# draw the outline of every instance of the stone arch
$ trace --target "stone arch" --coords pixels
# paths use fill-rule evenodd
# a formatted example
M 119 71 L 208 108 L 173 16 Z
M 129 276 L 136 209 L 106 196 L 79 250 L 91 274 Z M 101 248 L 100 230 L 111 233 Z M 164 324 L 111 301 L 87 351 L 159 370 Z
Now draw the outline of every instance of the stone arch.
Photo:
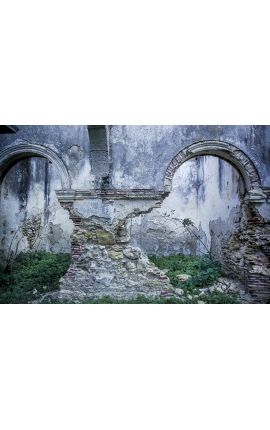
M 186 161 L 194 157 L 208 155 L 216 156 L 232 164 L 240 173 L 244 181 L 247 194 L 246 195 L 246 200 L 264 201 L 266 197 L 262 190 L 260 177 L 255 166 L 248 156 L 245 153 L 235 146 L 231 144 L 217 141 L 205 141 L 194 143 L 182 149 L 172 160 L 167 168 L 165 175 L 164 187 L 166 191 L 171 192 L 173 177 L 177 169 Z
M 23 141 L 16 141 L 14 145 L 3 149 L 0 153 L 0 182 L 11 167 L 16 163 L 28 157 L 36 157 L 34 156 L 45 158 L 51 162 L 56 165 L 60 176 L 63 190 L 67 190 L 71 188 L 70 184 L 70 180 L 68 170 L 61 158 L 52 150 L 42 145 L 37 144 Z

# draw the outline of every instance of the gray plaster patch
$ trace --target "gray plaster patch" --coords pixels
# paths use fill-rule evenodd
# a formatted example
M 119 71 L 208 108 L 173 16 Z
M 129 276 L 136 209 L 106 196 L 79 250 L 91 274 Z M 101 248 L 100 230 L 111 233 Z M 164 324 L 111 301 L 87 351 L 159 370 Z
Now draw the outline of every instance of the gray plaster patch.
M 61 228 L 61 224 L 56 224 L 50 223 L 49 226 L 49 232 L 48 237 L 50 241 L 51 245 L 53 245 L 57 243 L 62 237 L 63 233 L 63 229 Z
M 81 200 L 75 201 L 74 206 L 74 210 L 77 210 L 79 214 L 80 214 L 85 218 L 89 218 L 93 216 L 96 216 L 108 219 L 108 220 L 112 221 L 114 216 L 114 206 L 111 204 L 105 204 L 99 199 L 92 199 L 88 200 Z

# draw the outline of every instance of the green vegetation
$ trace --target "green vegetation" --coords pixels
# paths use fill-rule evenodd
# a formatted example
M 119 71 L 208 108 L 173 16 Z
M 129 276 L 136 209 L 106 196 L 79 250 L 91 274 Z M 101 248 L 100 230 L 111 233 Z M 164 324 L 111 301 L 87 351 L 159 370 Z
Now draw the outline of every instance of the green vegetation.
M 86 300 L 82 302 L 76 301 L 65 301 L 59 302 L 59 300 L 53 299 L 46 297 L 42 302 L 42 304 L 57 304 L 61 303 L 66 304 L 74 304 L 78 303 L 85 304 L 182 304 L 182 301 L 176 297 L 164 298 L 157 296 L 152 298 L 148 298 L 142 295 L 138 295 L 136 298 L 127 300 L 119 299 L 115 299 L 109 296 L 104 296 L 98 299 L 92 300 Z
M 154 255 L 149 255 L 149 259 L 160 269 L 163 270 L 167 269 L 167 275 L 175 288 L 181 288 L 184 292 L 183 303 L 198 303 L 198 299 L 208 304 L 234 304 L 239 303 L 237 293 L 228 293 L 217 291 L 211 292 L 207 292 L 202 296 L 198 297 L 201 293 L 200 288 L 205 288 L 214 284 L 218 278 L 225 275 L 221 271 L 220 263 L 216 261 L 208 254 L 201 256 L 193 256 L 181 254 L 176 255 L 158 257 Z M 179 281 L 177 276 L 181 274 L 186 274 L 191 276 L 187 281 L 183 282 Z
M 29 303 L 30 301 L 37 300 L 42 297 L 45 293 L 54 291 L 59 288 L 59 280 L 67 271 L 71 262 L 71 258 L 69 254 L 54 254 L 43 252 L 34 252 L 32 253 L 22 253 L 18 254 L 13 264 L 11 274 L 0 265 L 0 303 Z
M 181 298 L 176 296 L 148 298 L 142 295 L 138 295 L 136 299 L 122 300 L 114 299 L 108 296 L 93 300 L 86 299 L 82 304 L 186 304 L 184 303 L 197 304 L 199 300 L 205 303 L 228 304 L 238 303 L 238 299 L 237 294 L 221 292 L 222 291 L 207 292 L 202 296 L 199 289 L 208 286 L 213 285 L 218 278 L 222 275 L 220 271 L 220 265 L 207 255 L 201 256 L 189 256 L 181 254 L 165 257 L 149 256 L 150 260 L 161 270 L 167 269 L 167 275 L 170 279 L 172 285 L 176 288 L 181 288 L 184 293 Z M 34 252 L 32 253 L 20 253 L 16 258 L 13 264 L 11 274 L 0 265 L 0 303 L 29 303 L 36 300 L 41 300 L 46 293 L 57 291 L 59 287 L 59 280 L 67 271 L 71 261 L 70 254 L 54 254 L 43 252 Z M 71 304 L 80 302 L 75 300 L 62 302 L 49 296 L 45 296 L 41 302 L 47 304 L 67 303 Z M 186 282 L 181 282 L 177 279 L 177 275 L 185 273 L 191 276 Z

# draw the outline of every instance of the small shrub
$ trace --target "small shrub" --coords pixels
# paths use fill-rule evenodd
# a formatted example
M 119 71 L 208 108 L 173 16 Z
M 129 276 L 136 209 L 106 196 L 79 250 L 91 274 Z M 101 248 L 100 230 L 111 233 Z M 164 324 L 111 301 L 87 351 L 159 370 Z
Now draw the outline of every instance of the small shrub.
M 37 299 L 47 292 L 56 291 L 59 287 L 59 280 L 67 271 L 71 261 L 71 258 L 69 254 L 54 254 L 43 252 L 36 252 L 32 253 L 22 253 L 18 254 L 13 264 L 12 274 L 5 273 L 3 266 L 0 270 L 0 303 L 28 303 L 33 300 Z
M 201 256 L 193 256 L 181 254 L 176 255 L 158 257 L 154 255 L 149 255 L 149 259 L 160 269 L 168 269 L 167 275 L 169 278 L 172 285 L 176 288 L 180 288 L 184 291 L 183 302 L 181 303 L 197 303 L 198 299 L 193 297 L 200 294 L 200 289 L 214 284 L 220 276 L 224 275 L 221 271 L 220 263 L 216 261 L 208 254 Z M 229 304 L 238 303 L 238 295 L 236 294 L 215 291 L 212 293 L 209 292 L 199 299 L 208 304 Z M 191 276 L 186 282 L 180 282 L 176 276 L 180 274 L 187 274 Z M 188 295 L 192 295 L 192 299 L 187 298 Z

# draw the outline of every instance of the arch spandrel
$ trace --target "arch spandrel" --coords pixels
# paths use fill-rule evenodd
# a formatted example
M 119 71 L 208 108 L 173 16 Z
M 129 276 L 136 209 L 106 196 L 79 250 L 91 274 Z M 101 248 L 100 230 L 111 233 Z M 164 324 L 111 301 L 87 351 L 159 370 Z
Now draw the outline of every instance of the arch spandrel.
M 63 190 L 69 190 L 71 187 L 69 175 L 68 170 L 62 159 L 56 154 L 56 152 L 42 145 L 37 144 L 23 141 L 18 141 L 11 146 L 4 148 L 0 153 L 0 179 L 1 181 L 9 169 L 15 163 L 20 161 L 28 157 L 36 157 L 34 156 L 45 158 L 51 162 L 57 167 L 61 180 Z

